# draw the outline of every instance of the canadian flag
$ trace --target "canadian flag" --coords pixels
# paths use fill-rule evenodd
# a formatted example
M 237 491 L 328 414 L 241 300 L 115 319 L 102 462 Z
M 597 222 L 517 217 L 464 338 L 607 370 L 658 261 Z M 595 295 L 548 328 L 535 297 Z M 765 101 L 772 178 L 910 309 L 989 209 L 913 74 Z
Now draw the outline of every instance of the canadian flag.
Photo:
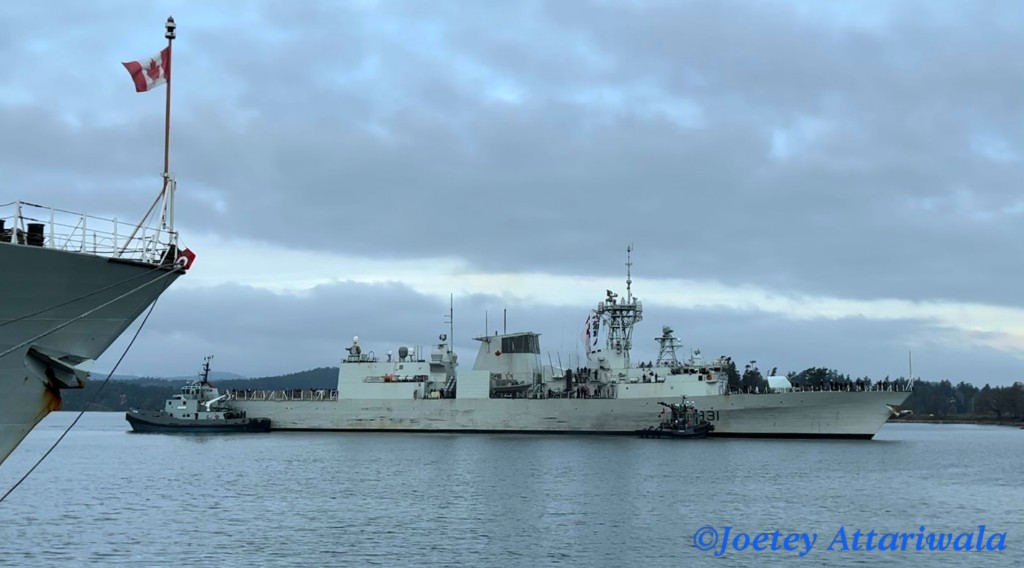
M 600 328 L 600 317 L 592 313 L 587 319 L 585 325 L 585 329 L 583 337 L 585 349 L 588 354 L 592 353 L 596 348 L 598 344 Z
M 582 338 L 585 349 L 588 355 L 591 353 L 591 349 L 592 341 L 591 336 L 593 315 L 589 315 L 586 321 L 584 328 L 584 332 Z
M 183 269 L 186 270 L 190 269 L 196 257 L 196 254 L 188 248 L 183 249 L 185 250 L 181 250 L 177 259 L 177 263 L 182 266 Z
M 171 55 L 170 46 L 162 50 L 158 55 L 142 60 L 123 63 L 134 81 L 137 92 L 145 92 L 161 84 L 166 83 L 169 78 L 171 69 Z

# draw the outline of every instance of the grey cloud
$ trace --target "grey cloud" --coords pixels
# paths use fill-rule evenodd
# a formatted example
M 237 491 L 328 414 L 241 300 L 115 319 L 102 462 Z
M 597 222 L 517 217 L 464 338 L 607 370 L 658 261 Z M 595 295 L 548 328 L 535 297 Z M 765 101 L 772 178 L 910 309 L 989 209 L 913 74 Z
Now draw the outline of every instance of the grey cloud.
M 1024 274 L 1014 261 L 1020 214 L 999 212 L 1017 203 L 1018 162 L 999 163 L 972 150 L 978 137 L 1005 140 L 1010 153 L 1020 155 L 1018 110 L 1024 66 L 1019 60 L 1021 10 L 1010 4 L 901 3 L 883 8 L 877 24 L 847 24 L 817 3 L 662 3 L 382 4 L 373 9 L 271 2 L 248 4 L 243 17 L 229 18 L 212 6 L 176 15 L 179 25 L 173 164 L 181 182 L 179 217 L 186 229 L 212 228 L 232 236 L 284 240 L 289 246 L 397 258 L 449 253 L 465 258 L 482 270 L 539 270 L 592 274 L 618 273 L 625 243 L 636 243 L 638 266 L 646 275 L 708 279 L 728 284 L 753 283 L 783 292 L 866 298 L 950 299 L 1021 305 L 1015 284 Z M 80 86 L 70 109 L 124 107 L 125 117 L 109 125 L 78 109 L 81 126 L 70 125 L 51 109 L 65 99 L 0 107 L 0 172 L 50 198 L 125 209 L 138 203 L 130 186 L 159 167 L 161 113 L 108 86 Z M 140 7 L 120 18 L 82 14 L 82 26 L 113 31 L 151 21 L 156 45 L 164 12 Z M 53 56 L 34 53 L 23 35 L 0 46 L 23 70 L 40 67 Z M 85 45 L 79 59 L 137 51 L 140 32 L 133 30 L 131 46 L 105 39 L 93 52 Z M 698 109 L 699 120 L 683 125 L 653 107 L 683 102 Z M 772 157 L 772 142 L 787 128 L 798 147 L 787 159 Z M 501 102 L 491 91 L 506 84 L 523 94 L 517 104 Z M 0 17 L 0 25 L 13 29 L 33 15 L 27 9 Z M 63 28 L 34 22 L 33 36 L 56 40 Z M 61 189 L 40 181 L 40 170 L 67 182 Z M 621 100 L 596 103 L 586 95 L 616 92 Z M 106 196 L 91 192 L 98 179 L 113 188 Z M 225 203 L 223 211 L 208 206 L 210 194 Z

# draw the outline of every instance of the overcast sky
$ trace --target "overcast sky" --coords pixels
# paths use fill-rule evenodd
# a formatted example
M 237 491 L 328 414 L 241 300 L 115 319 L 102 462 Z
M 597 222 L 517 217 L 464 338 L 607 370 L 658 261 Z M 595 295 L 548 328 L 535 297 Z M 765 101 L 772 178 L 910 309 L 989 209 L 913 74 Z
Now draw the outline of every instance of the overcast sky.
M 198 254 L 194 268 L 165 294 L 119 373 L 190 375 L 210 353 L 218 370 L 260 376 L 337 364 L 353 334 L 378 353 L 402 345 L 429 345 L 444 328 L 449 296 L 454 295 L 457 348 L 469 367 L 488 316 L 491 333 L 507 308 L 510 329 L 541 331 L 544 357 L 567 359 L 580 350 L 579 335 L 588 312 L 608 288 L 624 292 L 626 246 L 634 244 L 633 291 L 645 304 L 645 321 L 637 327 L 635 358 L 653 359 L 661 324 L 671 324 L 687 347 L 789 372 L 822 365 L 855 375 L 905 375 L 912 350 L 915 376 L 1005 385 L 1024 378 L 1024 269 L 1021 264 L 1024 115 L 1024 4 L 1016 2 L 744 2 L 568 1 L 549 2 L 47 2 L 11 4 L 0 13 L 0 201 L 26 200 L 123 219 L 140 218 L 160 188 L 164 89 L 138 94 L 121 62 L 150 57 L 164 47 L 163 20 L 175 16 L 171 168 L 179 181 L 178 226 L 184 243 Z M 121 340 L 98 364 L 108 369 L 120 354 Z

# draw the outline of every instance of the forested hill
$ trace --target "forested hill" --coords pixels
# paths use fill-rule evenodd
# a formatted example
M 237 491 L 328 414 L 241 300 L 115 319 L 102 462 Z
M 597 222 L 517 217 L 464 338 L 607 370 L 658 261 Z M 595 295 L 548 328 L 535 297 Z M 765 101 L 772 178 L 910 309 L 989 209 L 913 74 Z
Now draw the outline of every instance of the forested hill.
M 132 407 L 148 409 L 160 409 L 171 395 L 179 392 L 185 381 L 175 382 L 160 378 L 144 378 L 125 380 L 111 380 L 99 391 L 103 379 L 94 376 L 85 389 L 63 390 L 64 410 L 82 410 L 88 401 L 93 400 L 87 410 L 112 411 L 125 411 Z M 337 387 L 338 375 L 338 367 L 325 367 L 283 375 L 250 379 L 227 379 L 210 381 L 219 389 L 258 389 L 277 390 L 291 388 L 333 389 Z

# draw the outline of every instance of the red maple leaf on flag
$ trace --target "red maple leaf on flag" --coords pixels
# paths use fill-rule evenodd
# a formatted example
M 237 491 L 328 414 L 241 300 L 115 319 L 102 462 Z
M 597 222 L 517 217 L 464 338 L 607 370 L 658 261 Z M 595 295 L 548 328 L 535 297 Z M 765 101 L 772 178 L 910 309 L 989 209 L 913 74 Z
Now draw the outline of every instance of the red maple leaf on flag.
M 146 74 L 148 75 L 151 80 L 159 79 L 162 71 L 162 65 L 155 60 L 157 59 L 150 59 L 149 64 L 146 70 Z
M 129 62 L 122 63 L 130 74 L 135 85 L 137 92 L 145 92 L 168 81 L 171 69 L 171 59 L 170 46 L 161 51 L 158 55 Z

